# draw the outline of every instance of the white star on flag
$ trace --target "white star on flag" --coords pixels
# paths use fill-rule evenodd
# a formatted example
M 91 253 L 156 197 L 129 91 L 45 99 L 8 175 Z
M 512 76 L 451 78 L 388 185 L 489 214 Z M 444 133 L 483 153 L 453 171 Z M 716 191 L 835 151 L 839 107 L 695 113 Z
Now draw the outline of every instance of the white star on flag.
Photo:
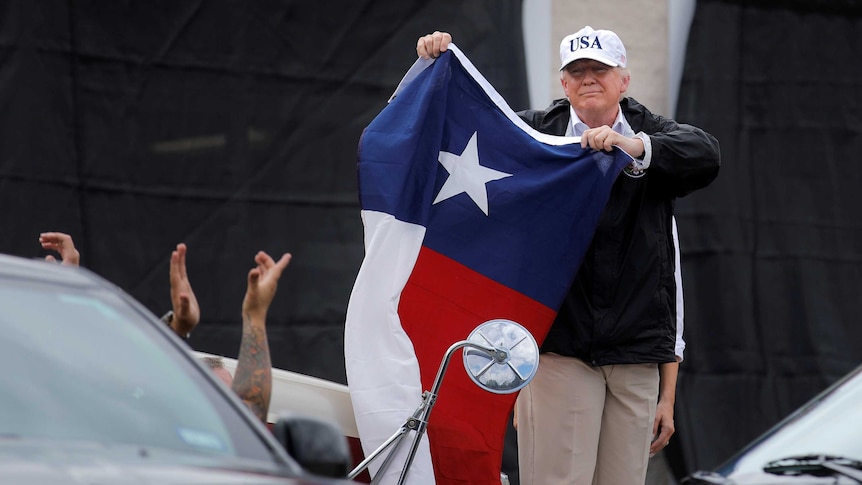
M 434 204 L 466 192 L 487 217 L 489 213 L 487 193 L 485 184 L 490 181 L 498 180 L 513 175 L 479 165 L 479 161 L 477 145 L 477 132 L 474 132 L 462 153 L 458 155 L 443 151 L 439 152 L 439 161 L 450 174 L 433 203 Z

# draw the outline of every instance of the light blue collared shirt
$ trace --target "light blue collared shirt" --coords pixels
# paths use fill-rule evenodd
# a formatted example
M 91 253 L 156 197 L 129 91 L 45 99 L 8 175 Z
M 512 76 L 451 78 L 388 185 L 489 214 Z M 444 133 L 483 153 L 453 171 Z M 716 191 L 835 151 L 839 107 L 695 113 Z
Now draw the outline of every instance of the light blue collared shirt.
M 652 152 L 651 147 L 651 142 L 649 136 L 643 132 L 635 133 L 623 115 L 621 109 L 618 109 L 617 117 L 612 127 L 613 131 L 630 138 L 637 138 L 641 139 L 644 145 L 644 153 L 642 158 L 635 158 L 633 162 L 637 170 L 646 170 L 650 164 Z M 580 137 L 589 127 L 579 119 L 573 107 L 570 106 L 570 122 L 567 129 L 566 136 L 575 136 Z

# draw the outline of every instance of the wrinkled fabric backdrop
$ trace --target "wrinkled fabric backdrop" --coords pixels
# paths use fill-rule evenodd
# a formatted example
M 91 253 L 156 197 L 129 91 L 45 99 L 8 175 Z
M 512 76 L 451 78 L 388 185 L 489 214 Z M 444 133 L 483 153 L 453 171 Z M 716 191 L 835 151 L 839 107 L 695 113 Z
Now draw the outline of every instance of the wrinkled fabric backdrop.
M 170 308 L 168 273 L 169 254 L 179 241 L 189 245 L 188 271 L 202 310 L 202 322 L 189 341 L 195 349 L 235 358 L 240 336 L 240 308 L 255 251 L 294 254 L 269 314 L 268 329 L 274 366 L 344 383 L 343 326 L 348 297 L 364 252 L 357 194 L 356 151 L 361 131 L 380 110 L 415 57 L 416 37 L 443 26 L 515 110 L 528 107 L 519 0 L 448 0 L 432 3 L 404 0 L 340 2 L 336 8 L 319 2 L 116 2 L 112 1 L 38 2 L 10 0 L 0 6 L 0 252 L 29 257 L 45 257 L 36 240 L 40 231 L 70 232 L 81 252 L 83 265 L 129 292 L 159 316 Z M 676 419 L 678 435 L 667 452 L 678 475 L 713 466 L 862 361 L 862 334 L 856 302 L 862 281 L 862 173 L 855 165 L 862 148 L 862 123 L 859 112 L 862 11 L 859 1 L 759 2 L 756 8 L 737 1 L 700 0 L 691 29 L 677 119 L 704 127 L 721 141 L 723 168 L 715 184 L 677 203 L 685 281 L 687 350 L 680 377 Z
M 859 110 L 862 87 L 862 68 L 858 61 L 862 46 L 862 2 L 857 0 L 771 1 L 760 2 L 699 0 L 689 37 L 677 118 L 702 127 L 720 139 L 723 164 L 718 179 L 707 189 L 680 200 L 677 206 L 686 308 L 686 359 L 681 366 L 675 421 L 679 434 L 669 452 L 680 469 L 713 468 L 777 421 L 862 362 L 862 328 L 858 300 L 862 289 L 862 174 L 857 166 L 862 150 L 862 117 Z
M 3 108 L 0 153 L 0 252 L 42 257 L 37 234 L 50 230 L 70 232 L 81 252 L 83 265 L 122 287 L 159 316 L 170 309 L 168 272 L 170 253 L 180 241 L 187 243 L 189 277 L 202 309 L 202 321 L 189 342 L 198 350 L 235 357 L 241 333 L 240 311 L 248 272 L 259 249 L 276 257 L 287 250 L 293 255 L 269 314 L 268 327 L 273 365 L 344 383 L 342 344 L 344 319 L 348 296 L 364 253 L 357 190 L 357 147 L 361 131 L 383 107 L 414 59 L 417 36 L 446 24 L 502 94 L 516 106 L 525 107 L 527 95 L 519 0 L 443 1 L 432 7 L 416 0 L 339 2 L 337 7 L 318 2 L 171 1 L 141 2 L 85 1 L 44 3 L 19 0 L 3 2 L 0 8 L 0 98 Z

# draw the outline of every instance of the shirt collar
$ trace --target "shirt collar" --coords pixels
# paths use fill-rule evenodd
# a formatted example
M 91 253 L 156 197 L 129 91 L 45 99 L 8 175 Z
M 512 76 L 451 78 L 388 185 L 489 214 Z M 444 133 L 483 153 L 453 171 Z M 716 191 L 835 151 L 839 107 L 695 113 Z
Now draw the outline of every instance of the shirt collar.
M 589 127 L 579 119 L 573 107 L 570 104 L 570 117 L 571 121 L 567 129 L 566 136 L 581 136 Z M 628 137 L 632 137 L 635 133 L 625 118 L 622 113 L 622 109 L 618 109 L 617 116 L 612 127 L 615 132 L 622 134 Z

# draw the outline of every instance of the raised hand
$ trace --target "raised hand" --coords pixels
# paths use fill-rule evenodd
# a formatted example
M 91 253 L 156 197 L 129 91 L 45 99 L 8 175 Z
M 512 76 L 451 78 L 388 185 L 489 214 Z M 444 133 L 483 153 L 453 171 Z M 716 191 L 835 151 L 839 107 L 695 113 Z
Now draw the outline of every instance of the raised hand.
M 43 249 L 55 251 L 60 255 L 62 265 L 79 266 L 80 260 L 80 255 L 78 251 L 75 247 L 71 236 L 67 234 L 59 232 L 46 232 L 40 234 L 39 241 Z M 56 262 L 56 258 L 52 255 L 49 255 L 44 258 L 51 262 Z
M 170 267 L 170 291 L 173 313 L 173 317 L 169 324 L 176 333 L 182 337 L 188 336 L 200 321 L 200 309 L 189 281 L 186 269 L 186 258 L 187 248 L 184 243 L 179 243 L 171 254 Z
M 242 307 L 242 337 L 232 389 L 262 421 L 266 422 L 271 397 L 272 381 L 271 362 L 266 329 L 266 315 L 275 295 L 279 278 L 291 259 L 291 254 L 285 253 L 277 263 L 266 252 L 260 251 L 255 256 L 256 266 L 249 271 L 247 288 Z

